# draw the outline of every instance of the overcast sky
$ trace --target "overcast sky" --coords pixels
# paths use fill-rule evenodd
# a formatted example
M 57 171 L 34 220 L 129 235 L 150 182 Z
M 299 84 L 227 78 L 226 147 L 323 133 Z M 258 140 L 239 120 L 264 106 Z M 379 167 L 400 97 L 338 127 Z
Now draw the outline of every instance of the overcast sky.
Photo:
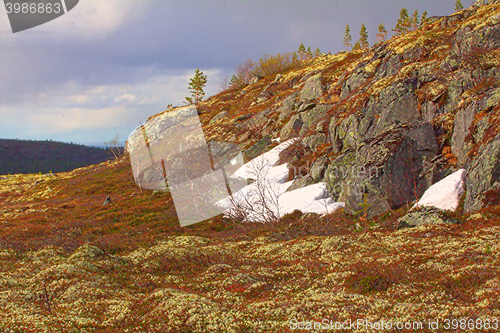
M 189 96 L 188 83 L 197 67 L 208 75 L 207 97 L 220 91 L 222 80 L 233 73 L 236 66 L 246 59 L 258 60 L 264 53 L 272 54 L 297 50 L 300 43 L 322 51 L 335 53 L 343 49 L 342 41 L 346 24 L 350 24 L 353 41 L 358 38 L 360 25 L 364 22 L 368 29 L 370 43 L 374 43 L 378 25 L 383 22 L 388 30 L 394 28 L 402 6 L 412 12 L 417 8 L 421 14 L 425 9 L 430 16 L 452 14 L 456 0 L 315 0 L 252 1 L 136 0 L 80 0 L 77 6 L 65 15 L 43 25 L 13 34 L 4 5 L 0 5 L 0 138 L 47 139 L 93 145 L 99 145 L 119 134 L 124 141 L 131 131 L 152 115 L 164 110 L 168 104 L 182 105 L 185 96 Z M 468 7 L 471 1 L 465 0 L 463 4 Z

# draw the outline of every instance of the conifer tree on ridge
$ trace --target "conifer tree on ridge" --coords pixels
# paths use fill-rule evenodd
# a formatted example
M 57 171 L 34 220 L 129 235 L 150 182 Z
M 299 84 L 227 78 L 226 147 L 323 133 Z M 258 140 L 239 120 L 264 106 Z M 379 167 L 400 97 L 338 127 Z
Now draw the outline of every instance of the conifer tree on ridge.
M 369 48 L 368 35 L 368 33 L 365 24 L 363 23 L 361 27 L 360 34 L 359 44 L 362 49 L 366 49 Z
M 348 51 L 350 46 L 353 44 L 351 44 L 352 38 L 350 32 L 350 28 L 348 24 L 346 26 L 344 39 L 343 43 L 346 47 L 346 51 Z
M 396 27 L 392 30 L 395 32 L 396 36 L 400 36 L 410 31 L 411 24 L 410 19 L 408 12 L 408 10 L 404 8 L 402 8 L 400 12 L 400 17 L 397 22 Z
M 379 32 L 376 36 L 379 43 L 385 41 L 387 37 L 388 33 L 383 23 L 381 23 L 378 28 L 378 32 Z
M 195 70 L 195 76 L 190 79 L 189 88 L 192 95 L 191 97 L 185 97 L 186 103 L 189 104 L 197 104 L 203 100 L 205 93 L 203 88 L 204 88 L 207 82 L 207 76 L 203 74 L 204 73 L 198 69 Z

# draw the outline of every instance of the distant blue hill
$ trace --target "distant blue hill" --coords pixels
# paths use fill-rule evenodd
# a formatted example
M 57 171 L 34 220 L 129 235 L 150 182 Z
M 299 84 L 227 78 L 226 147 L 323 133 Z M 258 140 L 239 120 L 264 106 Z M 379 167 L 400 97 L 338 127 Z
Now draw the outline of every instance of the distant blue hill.
M 100 163 L 107 160 L 114 159 L 112 152 L 108 149 L 54 141 L 32 141 L 12 139 L 0 139 L 0 174 L 36 173 L 61 172 L 69 171 L 81 167 Z

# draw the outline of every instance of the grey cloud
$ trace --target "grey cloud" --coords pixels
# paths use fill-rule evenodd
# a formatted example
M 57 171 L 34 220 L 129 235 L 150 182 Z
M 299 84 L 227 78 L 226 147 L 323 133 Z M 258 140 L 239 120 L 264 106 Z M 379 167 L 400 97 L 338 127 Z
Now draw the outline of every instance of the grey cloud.
M 212 69 L 220 69 L 229 74 L 239 63 L 248 58 L 256 60 L 264 53 L 273 54 L 278 52 L 295 51 L 302 42 L 309 46 L 334 53 L 343 49 L 342 41 L 345 24 L 350 24 L 352 36 L 356 40 L 360 25 L 364 22 L 367 26 L 371 43 L 375 40 L 377 25 L 383 22 L 389 31 L 395 24 L 402 6 L 411 10 L 428 11 L 429 15 L 442 15 L 452 13 L 455 1 L 411 0 L 293 1 L 288 0 L 270 1 L 241 1 L 236 0 L 218 1 L 141 1 L 141 8 L 129 8 L 111 30 L 100 33 L 97 29 L 86 35 L 76 30 L 75 26 L 88 24 L 79 10 L 84 11 L 86 1 L 82 1 L 68 15 L 75 13 L 74 19 L 66 21 L 67 26 L 53 25 L 51 29 L 68 29 L 64 31 L 42 32 L 44 26 L 13 35 L 3 31 L 0 38 L 0 112 L 9 106 L 8 110 L 20 109 L 27 102 L 36 103 L 37 94 L 63 90 L 71 82 L 78 84 L 82 90 L 98 85 L 138 85 L 153 77 L 166 74 L 178 75 L 189 69 L 200 68 L 205 71 Z M 210 92 L 215 93 L 220 83 L 209 77 Z M 6 15 L 2 8 L 0 17 L 3 21 Z M 89 2 L 106 4 L 108 0 Z M 35 107 L 29 111 L 35 113 L 41 112 Z M 166 105 L 158 105 L 159 111 Z

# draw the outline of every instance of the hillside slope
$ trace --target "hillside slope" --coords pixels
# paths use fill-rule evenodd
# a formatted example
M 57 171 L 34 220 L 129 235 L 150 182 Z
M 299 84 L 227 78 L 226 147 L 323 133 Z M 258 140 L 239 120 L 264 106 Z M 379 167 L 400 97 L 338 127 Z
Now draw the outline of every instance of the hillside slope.
M 347 210 L 353 213 L 361 210 L 371 217 L 399 208 L 417 200 L 429 186 L 461 168 L 467 169 L 465 212 L 471 213 L 489 204 L 500 192 L 500 27 L 499 23 L 500 3 L 464 9 L 448 17 L 434 18 L 418 30 L 375 46 L 369 49 L 321 56 L 304 62 L 298 69 L 266 78 L 255 78 L 255 83 L 222 92 L 197 106 L 207 141 L 237 143 L 251 157 L 271 145 L 273 139 L 299 137 L 302 142 L 289 150 L 290 179 L 296 179 L 293 189 L 322 181 L 329 184 L 330 195 L 339 202 L 345 202 Z M 143 132 L 155 132 L 162 123 L 168 121 L 169 110 L 148 118 Z M 129 144 L 131 150 L 144 143 L 140 129 Z
M 460 218 L 460 224 L 443 224 L 396 230 L 393 223 L 403 212 L 399 211 L 368 222 L 341 212 L 322 218 L 293 214 L 276 223 L 235 225 L 219 218 L 180 229 L 169 194 L 140 191 L 134 183 L 128 159 L 118 162 L 102 164 L 56 175 L 32 187 L 43 175 L 16 175 L 0 179 L 2 222 L 0 226 L 0 330 L 19 332 L 98 332 L 121 331 L 156 332 L 289 332 L 292 323 L 328 320 L 346 322 L 364 319 L 372 322 L 410 322 L 419 325 L 458 318 L 469 318 L 493 325 L 500 314 L 500 264 L 499 260 L 500 206 L 490 207 L 474 215 Z M 111 204 L 102 207 L 103 197 L 109 193 L 113 200 Z M 359 332 L 367 332 L 364 326 L 357 326 Z M 437 332 L 423 328 L 421 332 Z
M 290 166 L 290 176 L 297 188 L 313 182 L 326 181 L 335 200 L 346 202 L 346 210 L 322 217 L 295 212 L 274 223 L 237 223 L 219 216 L 181 229 L 169 193 L 141 189 L 135 184 L 129 157 L 54 175 L 0 175 L 0 332 L 288 332 L 300 326 L 365 320 L 351 331 L 368 332 L 367 323 L 391 322 L 395 327 L 386 332 L 469 332 L 473 329 L 449 326 L 452 319 L 474 321 L 478 332 L 497 332 L 500 325 L 500 246 L 499 155 L 500 3 L 467 9 L 448 17 L 437 18 L 420 30 L 365 50 L 315 58 L 291 71 L 215 95 L 197 107 L 207 140 L 238 143 L 249 160 L 274 146 L 271 138 L 301 138 L 282 157 Z M 398 221 L 427 187 L 462 167 L 467 170 L 466 192 L 456 212 L 419 211 L 442 223 L 399 229 Z M 166 113 L 152 116 L 146 126 Z M 104 198 L 109 195 L 113 202 L 103 205 Z

